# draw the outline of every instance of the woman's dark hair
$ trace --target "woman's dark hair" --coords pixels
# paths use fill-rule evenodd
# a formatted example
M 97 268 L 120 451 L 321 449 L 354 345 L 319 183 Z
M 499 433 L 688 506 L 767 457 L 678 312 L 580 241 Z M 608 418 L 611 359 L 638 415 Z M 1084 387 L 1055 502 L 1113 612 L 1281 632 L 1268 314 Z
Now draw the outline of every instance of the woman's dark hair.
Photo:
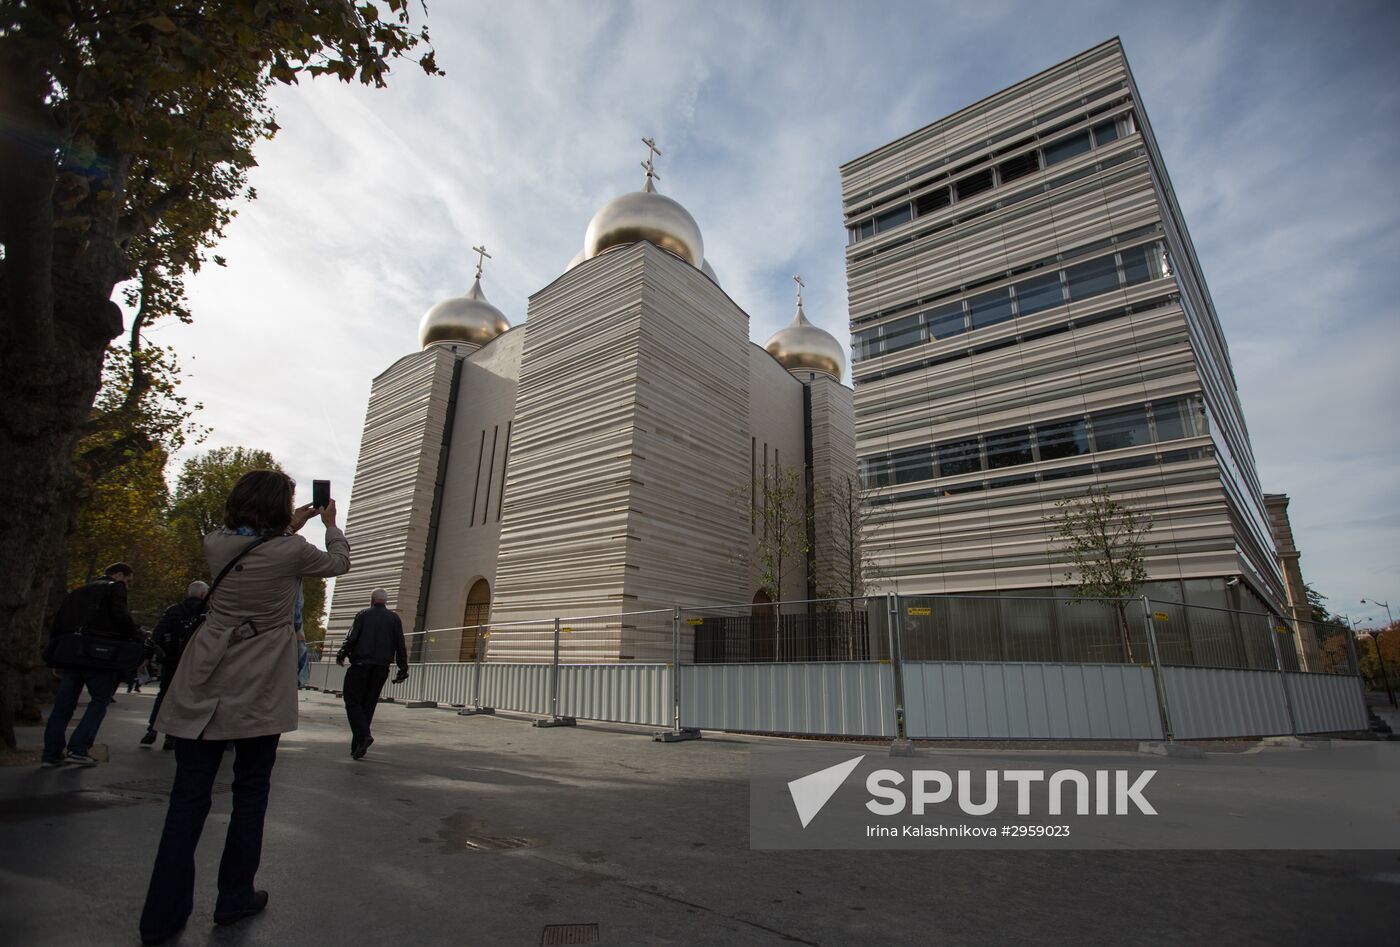
M 275 470 L 255 470 L 242 475 L 226 500 L 224 524 L 229 529 L 247 527 L 257 532 L 278 534 L 286 530 L 290 524 L 295 483 L 286 474 Z

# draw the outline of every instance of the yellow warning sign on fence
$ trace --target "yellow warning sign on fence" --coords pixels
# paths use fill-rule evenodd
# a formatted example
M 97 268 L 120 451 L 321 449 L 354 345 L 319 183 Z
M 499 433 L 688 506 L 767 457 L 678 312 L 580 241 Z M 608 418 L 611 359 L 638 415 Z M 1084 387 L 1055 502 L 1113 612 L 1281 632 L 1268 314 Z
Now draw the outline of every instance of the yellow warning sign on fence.
M 907 610 L 907 614 L 912 617 L 926 617 L 931 616 L 931 607 L 909 607 Z
M 563 627 L 560 629 L 561 633 L 571 633 L 573 628 L 568 627 Z
M 703 618 L 686 618 L 686 624 L 694 626 L 698 625 L 702 625 L 704 622 Z
M 1169 620 L 1168 614 L 1164 612 L 1154 612 L 1153 617 L 1156 621 L 1165 622 Z
M 1283 626 L 1276 626 L 1274 629 L 1276 633 L 1283 634 L 1285 635 L 1290 633 L 1290 631 L 1287 627 Z

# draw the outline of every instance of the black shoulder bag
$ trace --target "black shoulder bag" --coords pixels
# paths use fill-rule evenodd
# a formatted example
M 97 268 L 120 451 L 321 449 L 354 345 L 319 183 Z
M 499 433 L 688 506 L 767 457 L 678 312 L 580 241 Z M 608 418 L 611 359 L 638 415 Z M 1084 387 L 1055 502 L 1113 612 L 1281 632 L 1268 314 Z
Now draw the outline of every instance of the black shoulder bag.
M 203 600 L 201 607 L 188 625 L 188 629 L 185 633 L 184 644 L 186 648 L 195 634 L 202 625 L 208 613 L 209 602 L 222 581 L 231 573 L 240 561 L 255 548 L 270 539 L 275 537 L 271 535 L 264 535 L 256 539 L 244 548 L 224 566 L 210 587 Z
M 113 638 L 87 632 L 87 627 L 106 604 L 111 593 L 110 588 L 98 601 L 84 623 L 72 632 L 61 633 L 50 638 L 40 656 L 46 665 L 58 669 L 129 672 L 137 668 L 145 657 L 145 641 Z

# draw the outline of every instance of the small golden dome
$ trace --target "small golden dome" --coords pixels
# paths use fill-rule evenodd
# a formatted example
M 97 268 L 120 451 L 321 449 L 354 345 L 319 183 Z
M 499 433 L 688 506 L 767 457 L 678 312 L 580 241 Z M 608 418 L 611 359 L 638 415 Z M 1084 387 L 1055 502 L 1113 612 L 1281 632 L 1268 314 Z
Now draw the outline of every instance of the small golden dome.
M 465 296 L 450 298 L 437 303 L 423 317 L 419 327 L 420 343 L 423 348 L 440 343 L 460 343 L 479 347 L 488 343 L 512 328 L 505 316 L 484 297 L 479 276 Z
M 593 217 L 584 236 L 583 259 L 591 259 L 609 250 L 644 240 L 672 253 L 699 269 L 704 262 L 703 241 L 698 226 L 687 210 L 676 201 L 656 192 L 649 175 L 643 190 L 622 195 L 608 202 Z
M 809 372 L 823 372 L 841 381 L 845 365 L 844 351 L 835 337 L 808 321 L 803 310 L 801 298 L 799 294 L 796 315 L 792 323 L 775 333 L 765 345 L 765 349 L 787 369 L 792 373 Z

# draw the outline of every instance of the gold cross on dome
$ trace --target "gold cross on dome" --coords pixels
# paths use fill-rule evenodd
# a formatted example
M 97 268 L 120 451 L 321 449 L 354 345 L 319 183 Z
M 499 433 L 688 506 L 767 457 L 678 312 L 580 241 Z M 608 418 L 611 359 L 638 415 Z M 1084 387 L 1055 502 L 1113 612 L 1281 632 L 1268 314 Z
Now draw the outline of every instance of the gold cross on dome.
M 484 244 L 471 249 L 478 254 L 478 262 L 476 265 L 476 279 L 480 279 L 482 275 L 484 259 L 493 257 L 486 251 Z
M 654 170 L 654 157 L 662 155 L 662 153 L 656 145 L 654 138 L 649 137 L 645 137 L 640 140 L 647 146 L 649 151 L 648 159 L 640 165 L 645 169 L 647 178 L 650 179 L 654 178 L 659 180 L 659 175 Z
M 804 281 L 800 275 L 793 275 L 793 279 L 797 285 L 797 302 L 800 307 L 802 303 L 802 290 L 805 285 Z

